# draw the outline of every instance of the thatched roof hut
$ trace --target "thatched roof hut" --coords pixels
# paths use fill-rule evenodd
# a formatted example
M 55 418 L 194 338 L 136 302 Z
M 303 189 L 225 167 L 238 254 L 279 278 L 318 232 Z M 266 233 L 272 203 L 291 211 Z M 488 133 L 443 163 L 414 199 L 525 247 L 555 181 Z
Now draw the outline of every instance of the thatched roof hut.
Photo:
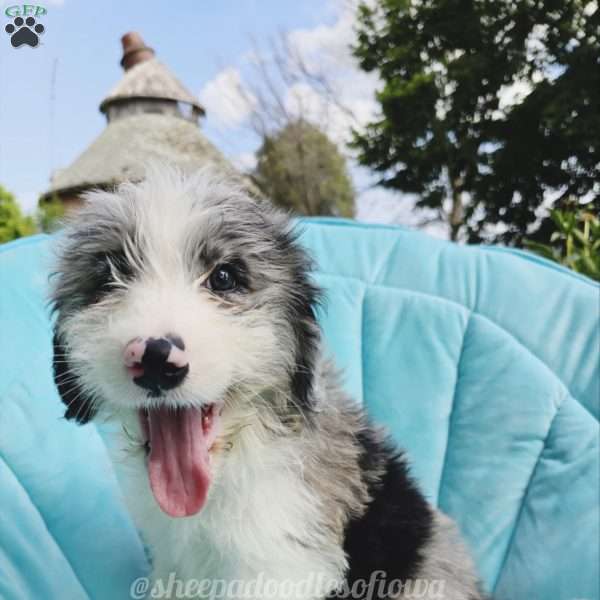
M 140 179 L 145 165 L 154 160 L 163 160 L 179 166 L 183 171 L 194 171 L 210 162 L 233 172 L 233 168 L 222 155 L 203 135 L 199 126 L 199 119 L 206 113 L 198 101 L 154 55 L 154 50 L 146 46 L 139 34 L 132 32 L 122 37 L 123 53 L 121 64 L 125 70 L 123 78 L 100 104 L 100 111 L 106 115 L 107 125 L 100 135 L 66 168 L 58 170 L 52 175 L 50 188 L 42 195 L 42 201 L 58 195 L 67 208 L 81 204 L 81 193 L 94 187 L 110 188 L 123 181 Z

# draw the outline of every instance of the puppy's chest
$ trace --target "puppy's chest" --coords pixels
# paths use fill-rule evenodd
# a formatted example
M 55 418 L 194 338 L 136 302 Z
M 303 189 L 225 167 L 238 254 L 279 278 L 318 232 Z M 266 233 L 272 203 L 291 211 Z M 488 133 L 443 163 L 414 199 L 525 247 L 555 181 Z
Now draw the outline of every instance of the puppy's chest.
M 322 512 L 322 503 L 306 485 L 302 478 L 293 475 L 293 471 L 283 469 L 276 471 L 269 469 L 266 473 L 254 472 L 233 480 L 226 475 L 222 478 L 204 511 L 187 523 L 176 523 L 165 544 L 165 537 L 151 544 L 154 548 L 156 576 L 163 577 L 173 570 L 180 579 L 222 581 L 224 585 L 239 581 L 241 585 L 252 586 L 245 597 L 262 598 L 270 595 L 266 586 L 292 582 L 303 586 L 298 598 L 317 598 L 325 595 L 317 593 L 326 582 L 341 579 L 346 565 L 344 554 L 338 539 L 330 536 L 325 525 L 326 517 Z
M 284 539 L 270 539 L 265 536 L 262 540 L 255 538 L 249 547 L 244 541 L 241 545 L 235 541 L 223 544 L 223 540 L 215 540 L 205 532 L 200 533 L 189 545 L 176 564 L 170 566 L 169 571 L 175 571 L 178 577 L 184 580 L 210 581 L 213 586 L 230 585 L 245 586 L 246 591 L 244 597 L 257 598 L 268 597 L 269 593 L 265 588 L 275 585 L 282 585 L 286 582 L 302 583 L 317 579 L 324 580 L 339 579 L 340 574 L 336 566 L 328 563 L 328 557 L 316 549 L 299 548 L 293 541 Z M 316 598 L 315 594 L 307 593 L 299 598 Z

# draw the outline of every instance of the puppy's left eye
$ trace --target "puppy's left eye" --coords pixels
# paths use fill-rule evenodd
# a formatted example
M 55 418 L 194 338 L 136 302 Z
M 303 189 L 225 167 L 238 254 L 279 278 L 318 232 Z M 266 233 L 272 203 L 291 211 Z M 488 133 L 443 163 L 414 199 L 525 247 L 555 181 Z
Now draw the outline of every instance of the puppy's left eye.
M 221 292 L 232 291 L 237 288 L 238 282 L 235 270 L 232 265 L 224 264 L 220 264 L 215 267 L 209 277 L 209 285 L 210 289 L 216 292 Z

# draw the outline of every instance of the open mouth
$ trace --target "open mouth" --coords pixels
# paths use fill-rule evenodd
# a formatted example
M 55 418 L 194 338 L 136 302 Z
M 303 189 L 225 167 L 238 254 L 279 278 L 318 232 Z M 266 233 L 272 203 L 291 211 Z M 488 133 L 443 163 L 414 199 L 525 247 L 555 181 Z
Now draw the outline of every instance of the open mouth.
M 219 433 L 221 408 L 214 403 L 201 408 L 189 407 L 180 407 L 176 408 L 164 407 L 139 410 L 139 416 L 148 456 L 147 466 L 150 485 L 155 498 L 161 509 L 170 516 L 177 517 L 190 516 L 200 511 L 205 504 L 212 477 L 210 452 Z

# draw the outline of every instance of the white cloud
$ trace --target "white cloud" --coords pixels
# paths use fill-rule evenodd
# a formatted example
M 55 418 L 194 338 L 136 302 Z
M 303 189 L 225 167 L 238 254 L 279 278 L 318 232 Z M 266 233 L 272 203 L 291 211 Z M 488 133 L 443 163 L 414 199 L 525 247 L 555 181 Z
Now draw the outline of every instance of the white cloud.
M 362 192 L 359 196 L 356 208 L 356 217 L 359 221 L 375 223 L 390 223 L 406 225 L 410 225 L 413 220 L 414 216 L 412 209 L 414 205 L 414 200 L 408 196 L 379 187 L 374 187 Z
M 293 116 L 302 117 L 319 125 L 335 143 L 339 145 L 342 152 L 350 140 L 352 127 L 360 128 L 375 117 L 377 107 L 375 101 L 369 97 L 362 97 L 358 95 L 351 97 L 347 94 L 340 94 L 341 104 L 325 97 L 307 83 L 297 83 L 288 88 L 284 100 L 286 109 Z
M 253 171 L 256 166 L 257 161 L 255 153 L 250 152 L 245 152 L 233 157 L 231 160 L 235 167 L 241 171 L 247 173 Z
M 227 67 L 204 85 L 199 95 L 201 102 L 206 109 L 208 118 L 214 118 L 225 127 L 234 128 L 242 124 L 252 112 L 252 106 L 255 101 L 251 94 L 242 92 L 242 82 L 239 70 L 233 67 Z
M 352 53 L 351 46 L 355 41 L 356 11 L 357 1 L 346 1 L 338 5 L 338 17 L 331 25 L 320 25 L 311 29 L 302 29 L 291 31 L 287 37 L 290 46 L 298 52 L 308 68 L 317 74 L 322 74 L 332 89 L 333 98 L 340 99 L 343 109 L 330 99 L 328 107 L 324 104 L 328 101 L 314 89 L 313 95 L 321 96 L 318 110 L 333 119 L 331 135 L 337 143 L 347 143 L 351 126 L 360 129 L 375 117 L 377 109 L 375 93 L 380 82 L 376 74 L 362 71 Z M 303 94 L 310 108 L 317 108 L 315 98 L 311 99 L 306 89 L 293 92 Z
M 422 210 L 415 212 L 414 207 L 418 197 L 413 194 L 406 194 L 375 185 L 376 177 L 365 168 L 357 166 L 351 162 L 350 170 L 357 190 L 356 209 L 356 219 L 361 222 L 399 225 L 413 229 L 418 229 L 440 239 L 448 239 L 448 230 L 445 225 L 433 219 L 436 213 L 432 211 Z
M 441 239 L 448 239 L 448 230 L 445 225 L 437 221 L 433 222 L 423 223 L 426 218 L 426 213 L 420 210 L 418 214 L 414 210 L 415 198 L 409 195 L 391 191 L 377 186 L 360 194 L 356 202 L 356 219 L 361 222 L 398 225 L 413 229 L 418 229 L 425 232 L 434 237 Z
M 301 117 L 307 120 L 324 125 L 324 128 L 330 137 L 339 143 L 340 141 L 340 127 L 343 131 L 347 123 L 341 114 L 339 107 L 335 106 L 320 94 L 312 87 L 305 83 L 296 83 L 287 89 L 285 93 L 284 102 L 286 110 L 295 117 Z
M 348 2 L 343 4 L 336 20 L 332 25 L 322 25 L 309 29 L 300 29 L 291 31 L 288 35 L 288 40 L 308 62 L 309 66 L 322 66 L 324 60 L 331 65 L 338 66 L 354 67 L 354 63 L 351 56 L 350 47 L 355 39 L 354 29 L 356 21 L 356 2 Z
M 356 10 L 356 0 L 333 0 L 331 6 L 336 9 L 336 18 L 331 25 L 319 25 L 313 28 L 292 30 L 285 35 L 287 46 L 293 55 L 295 51 L 315 81 L 321 78 L 327 82 L 328 93 L 310 77 L 301 76 L 285 81 L 278 74 L 275 58 L 263 52 L 261 48 L 255 48 L 241 56 L 239 62 L 240 66 L 254 66 L 261 65 L 261 69 L 244 69 L 244 75 L 250 83 L 265 92 L 265 98 L 270 99 L 271 93 L 260 80 L 262 68 L 269 70 L 272 81 L 267 85 L 275 84 L 278 88 L 276 93 L 282 97 L 286 108 L 293 116 L 300 116 L 314 121 L 321 127 L 340 145 L 349 141 L 351 126 L 360 129 L 375 117 L 378 105 L 375 100 L 375 92 L 379 84 L 378 75 L 360 70 L 352 54 L 351 45 L 355 41 Z M 250 115 L 257 100 L 244 84 L 239 67 L 229 66 L 222 70 L 201 89 L 200 99 L 207 109 L 208 119 L 215 118 L 221 127 L 234 129 L 243 124 Z M 291 63 L 290 70 L 298 68 Z M 295 60 L 290 56 L 290 63 Z

